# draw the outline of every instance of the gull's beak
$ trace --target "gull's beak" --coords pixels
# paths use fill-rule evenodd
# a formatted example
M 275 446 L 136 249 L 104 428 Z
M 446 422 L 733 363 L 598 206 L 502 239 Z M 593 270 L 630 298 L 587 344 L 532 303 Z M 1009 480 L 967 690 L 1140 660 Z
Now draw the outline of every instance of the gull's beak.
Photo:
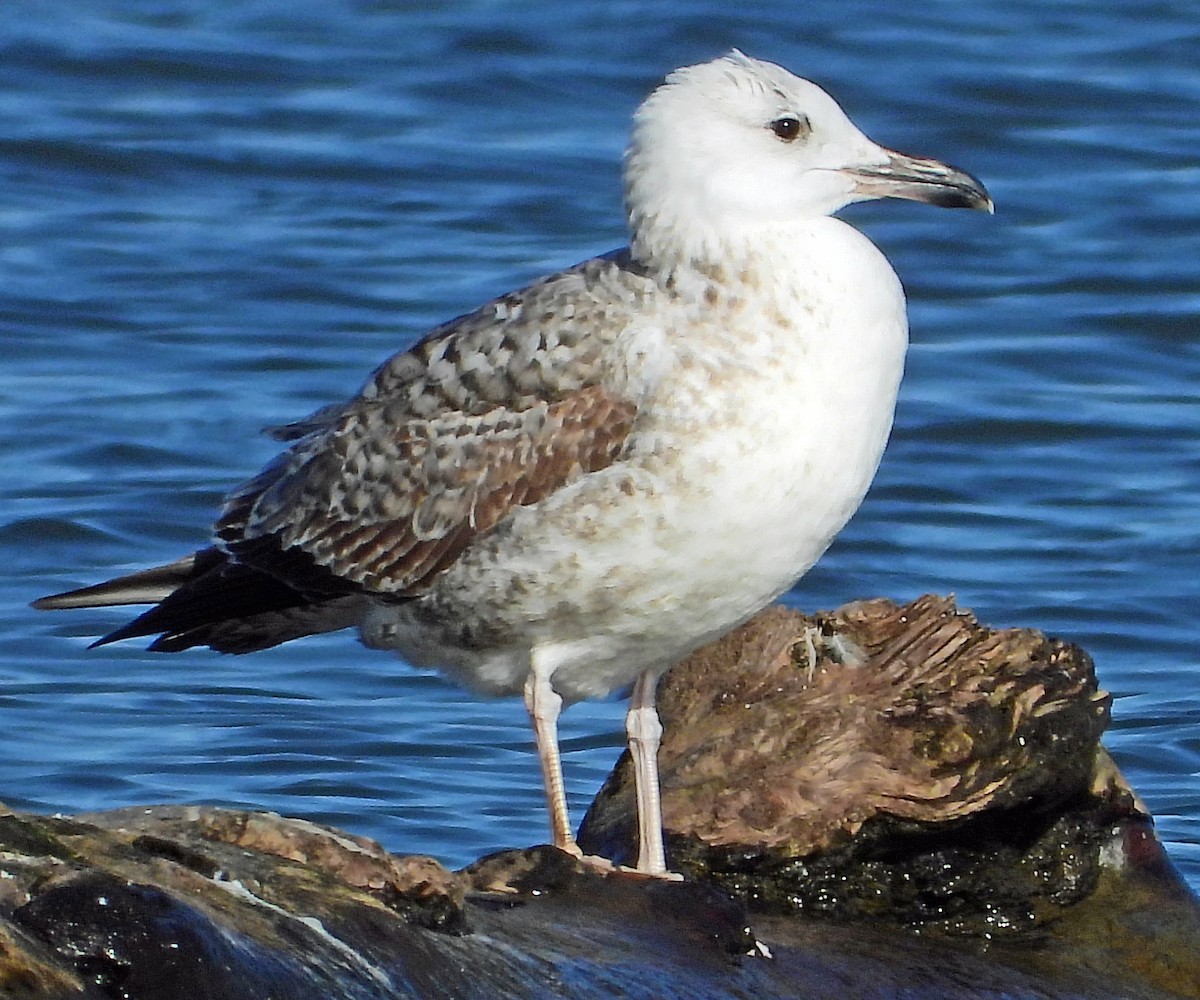
M 939 207 L 965 208 L 994 213 L 994 204 L 984 185 L 971 174 L 935 160 L 919 158 L 883 149 L 886 159 L 881 163 L 847 168 L 843 171 L 854 180 L 854 195 L 863 199 L 891 197 L 925 202 Z

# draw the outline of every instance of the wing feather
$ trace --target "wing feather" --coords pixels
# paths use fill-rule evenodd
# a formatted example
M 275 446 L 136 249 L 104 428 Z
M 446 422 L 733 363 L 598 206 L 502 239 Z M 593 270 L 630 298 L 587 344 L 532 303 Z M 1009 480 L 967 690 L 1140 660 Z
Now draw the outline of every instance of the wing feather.
M 532 504 L 591 471 L 606 467 L 616 459 L 637 414 L 635 405 L 593 385 L 518 412 L 498 407 L 481 414 L 441 412 L 436 419 L 391 426 L 367 412 L 343 420 L 318 443 L 307 442 L 287 461 L 276 464 L 232 499 L 216 530 L 224 546 L 237 559 L 302 588 L 326 573 L 371 592 L 399 597 L 419 594 L 437 572 L 459 555 L 474 538 L 495 526 L 514 506 Z M 296 574 L 308 562 L 316 572 Z
M 643 311 L 638 301 L 654 291 L 625 254 L 592 260 L 441 326 L 410 350 L 391 358 L 370 377 L 360 396 L 339 408 L 326 408 L 275 433 L 295 443 L 285 453 L 230 498 L 217 525 L 217 538 L 231 557 L 318 596 L 329 593 L 330 580 L 396 599 L 417 595 L 478 536 L 494 527 L 516 506 L 534 504 L 573 481 L 616 461 L 636 418 L 637 402 L 621 391 L 618 340 L 630 317 Z
M 244 652 L 357 623 L 372 594 L 400 601 L 420 595 L 476 538 L 494 528 L 516 507 L 537 503 L 578 478 L 618 461 L 646 389 L 643 375 L 631 386 L 620 340 L 631 322 L 654 312 L 649 299 L 662 293 L 623 249 L 535 283 L 437 328 L 418 344 L 386 361 L 351 401 L 327 407 L 271 433 L 291 447 L 228 498 L 216 526 L 217 545 L 174 564 L 37 602 L 40 607 L 83 607 L 159 601 L 153 608 L 99 641 L 161 633 L 151 648 L 172 651 L 199 644 L 229 652 Z

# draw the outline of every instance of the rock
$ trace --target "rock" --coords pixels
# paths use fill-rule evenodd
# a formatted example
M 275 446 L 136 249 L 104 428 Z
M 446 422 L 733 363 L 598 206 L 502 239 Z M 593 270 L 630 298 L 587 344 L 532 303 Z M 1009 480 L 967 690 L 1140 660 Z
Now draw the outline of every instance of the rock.
M 947 598 L 928 595 L 904 606 L 878 599 L 811 617 L 777 606 L 692 657 L 665 677 L 658 696 L 666 733 L 659 757 L 669 861 L 680 871 L 723 887 L 753 910 L 895 929 L 985 947 L 998 959 L 1041 973 L 1060 971 L 1087 950 L 1089 966 L 1123 977 L 1136 965 L 1140 984 L 1200 996 L 1200 954 L 1196 903 L 1172 868 L 1153 833 L 1152 820 L 1098 741 L 1108 722 L 1110 697 L 1097 686 L 1092 662 L 1083 650 L 1029 629 L 988 630 Z M 583 849 L 625 862 L 636 854 L 631 764 L 626 753 L 596 798 L 581 827 Z
M 815 619 L 774 608 L 671 672 L 660 695 L 667 732 L 661 757 L 671 862 L 691 877 L 682 883 L 595 872 L 549 846 L 497 853 L 455 873 L 426 857 L 395 857 L 367 839 L 278 815 L 197 807 L 150 807 L 65 817 L 19 815 L 0 808 L 0 996 L 7 998 L 300 998 L 747 997 L 1200 997 L 1200 909 L 1166 860 L 1143 808 L 1098 744 L 1109 709 L 1085 653 L 1029 630 L 991 632 L 942 598 L 926 597 L 905 607 L 867 601 Z M 629 855 L 633 805 L 623 762 L 597 799 L 581 831 L 588 850 Z

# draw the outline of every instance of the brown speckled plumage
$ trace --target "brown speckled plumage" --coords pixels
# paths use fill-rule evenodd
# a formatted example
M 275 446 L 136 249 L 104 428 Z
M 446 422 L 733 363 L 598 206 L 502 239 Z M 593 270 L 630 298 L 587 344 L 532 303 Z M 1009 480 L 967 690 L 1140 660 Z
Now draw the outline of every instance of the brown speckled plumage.
M 315 432 L 233 497 L 217 525 L 217 535 L 234 556 L 264 571 L 282 570 L 260 543 L 268 539 L 279 549 L 298 551 L 340 579 L 376 594 L 411 597 L 478 535 L 492 528 L 513 506 L 533 503 L 583 474 L 611 464 L 630 429 L 635 407 L 596 385 L 587 385 L 551 402 L 539 400 L 518 411 L 500 405 L 479 414 L 445 409 L 428 418 L 389 419 L 387 404 L 359 400 L 328 429 Z
M 217 546 L 203 553 L 170 598 L 101 641 L 162 632 L 153 648 L 172 651 L 202 644 L 224 651 L 243 652 L 358 621 L 364 593 L 398 600 L 418 595 L 479 536 L 495 526 L 513 507 L 535 503 L 576 479 L 614 462 L 638 412 L 634 392 L 612 354 L 613 341 L 649 295 L 661 294 L 622 251 L 583 264 L 495 300 L 434 330 L 410 349 L 394 356 L 372 373 L 359 396 L 272 432 L 293 445 L 259 474 L 231 495 L 216 525 Z
M 442 326 L 374 372 L 358 396 L 276 431 L 290 449 L 231 496 L 216 525 L 216 545 L 167 567 L 41 601 L 42 608 L 158 602 L 150 611 L 101 641 L 160 632 L 152 648 L 174 650 L 200 644 L 240 653 L 317 632 L 356 625 L 365 643 L 441 669 L 481 691 L 524 695 L 535 729 L 557 846 L 574 850 L 557 751 L 556 719 L 563 703 L 634 686 L 626 730 L 639 758 L 645 873 L 664 873 L 654 762 L 660 730 L 653 706 L 657 678 L 686 653 L 737 624 L 780 594 L 817 559 L 861 501 L 886 443 L 907 337 L 903 290 L 885 258 L 854 229 L 827 216 L 850 201 L 891 194 L 980 209 L 992 205 L 979 183 L 952 168 L 891 153 L 862 136 L 828 95 L 810 83 L 738 53 L 675 73 L 640 107 L 625 168 L 630 247 L 553 275 Z

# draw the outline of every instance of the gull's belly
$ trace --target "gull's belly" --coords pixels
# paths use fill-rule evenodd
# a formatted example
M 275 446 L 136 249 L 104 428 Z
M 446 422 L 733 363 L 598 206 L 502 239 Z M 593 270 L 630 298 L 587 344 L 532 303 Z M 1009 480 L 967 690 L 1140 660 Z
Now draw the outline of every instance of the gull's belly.
M 894 376 L 888 372 L 847 394 L 847 381 L 820 380 L 747 390 L 736 419 L 729 419 L 729 400 L 717 400 L 718 423 L 710 404 L 690 420 L 664 410 L 664 427 L 649 428 L 644 446 L 628 459 L 587 476 L 536 505 L 520 509 L 469 548 L 425 597 L 410 604 L 380 608 L 363 626 L 367 643 L 395 648 L 412 660 L 443 668 L 471 687 L 495 693 L 518 693 L 528 672 L 531 648 L 556 646 L 555 687 L 568 701 L 601 695 L 631 682 L 644 669 L 663 669 L 753 615 L 787 588 L 815 562 L 860 503 L 874 473 L 891 424 L 899 361 Z

